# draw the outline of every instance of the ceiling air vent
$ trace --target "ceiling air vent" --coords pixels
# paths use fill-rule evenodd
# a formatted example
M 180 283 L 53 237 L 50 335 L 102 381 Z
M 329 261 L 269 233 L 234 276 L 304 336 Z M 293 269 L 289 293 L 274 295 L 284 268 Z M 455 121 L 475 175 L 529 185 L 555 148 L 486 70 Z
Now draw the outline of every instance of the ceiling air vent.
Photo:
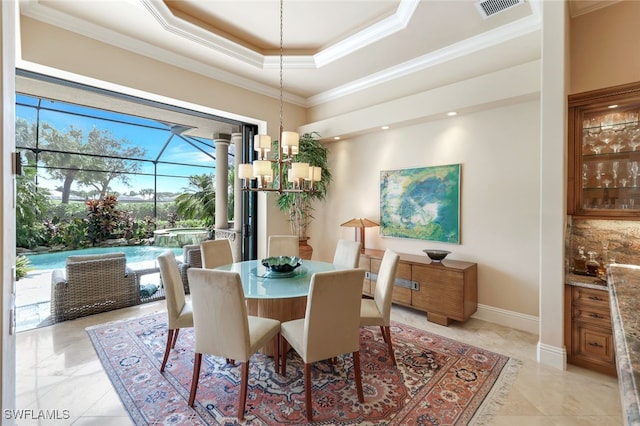
M 485 0 L 483 1 L 478 1 L 475 3 L 482 16 L 485 18 L 487 18 L 494 15 L 524 3 L 526 0 Z

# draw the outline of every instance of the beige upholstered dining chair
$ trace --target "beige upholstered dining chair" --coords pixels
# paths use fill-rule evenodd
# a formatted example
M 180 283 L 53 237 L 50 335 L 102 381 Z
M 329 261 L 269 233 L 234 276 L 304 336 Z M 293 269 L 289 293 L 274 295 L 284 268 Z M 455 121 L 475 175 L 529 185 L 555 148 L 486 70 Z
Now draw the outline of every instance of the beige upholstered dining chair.
M 361 249 L 360 251 L 361 246 L 360 242 L 354 241 L 343 240 L 339 240 L 337 244 L 334 256 L 333 264 L 349 268 L 358 268 Z
M 161 277 L 165 292 L 165 296 L 167 308 L 168 326 L 168 333 L 165 351 L 160 371 L 163 373 L 169 356 L 170 350 L 175 347 L 179 332 L 181 328 L 189 327 L 193 327 L 192 307 L 190 302 L 186 301 L 184 289 L 177 263 L 173 251 L 168 250 L 157 257 L 159 265 Z
M 392 292 L 396 274 L 397 267 L 399 259 L 399 255 L 391 249 L 387 249 L 383 256 L 376 283 L 374 297 L 373 299 L 361 299 L 360 326 L 379 326 L 382 334 L 383 339 L 387 344 L 390 357 L 393 365 L 396 366 L 396 361 L 391 339 L 390 330 L 390 317 L 392 298 Z
M 307 301 L 305 318 L 285 322 L 281 324 L 281 345 L 282 351 L 281 374 L 286 376 L 286 341 L 299 354 L 304 363 L 305 406 L 308 420 L 313 422 L 311 396 L 311 363 L 333 358 L 346 353 L 352 353 L 358 401 L 364 402 L 362 387 L 359 356 L 360 305 L 362 286 L 365 272 L 362 268 L 314 273 L 312 277 Z
M 268 257 L 287 256 L 299 256 L 299 238 L 295 235 L 270 235 L 268 241 L 268 247 L 267 249 Z
M 234 262 L 231 246 L 229 240 L 225 239 L 221 239 L 219 240 L 209 240 L 201 242 L 200 247 L 202 263 L 202 268 L 211 269 L 224 265 L 230 264 Z
M 278 372 L 279 342 L 280 322 L 277 320 L 253 316 L 248 316 L 245 301 L 241 278 L 237 272 L 192 268 L 188 271 L 192 297 L 195 339 L 195 353 L 192 383 L 188 405 L 193 407 L 198 385 L 202 354 L 208 354 L 242 362 L 241 373 L 241 384 L 237 418 L 243 420 L 248 383 L 249 361 L 251 356 L 272 338 L 274 342 L 274 370 Z

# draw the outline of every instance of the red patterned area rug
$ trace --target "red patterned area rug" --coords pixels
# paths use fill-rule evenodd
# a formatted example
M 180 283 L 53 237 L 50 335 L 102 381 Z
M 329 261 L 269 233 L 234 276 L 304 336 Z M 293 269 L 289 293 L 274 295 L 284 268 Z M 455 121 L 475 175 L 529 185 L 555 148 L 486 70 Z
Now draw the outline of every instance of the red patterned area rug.
M 499 354 L 397 323 L 393 323 L 391 332 L 399 368 L 391 368 L 386 346 L 378 328 L 363 328 L 361 334 L 361 365 L 365 404 L 357 401 L 351 355 L 341 356 L 336 364 L 325 362 L 314 363 L 312 371 L 313 389 L 312 394 L 314 425 L 451 425 L 484 424 L 490 420 L 516 375 L 520 362 Z M 187 405 L 192 378 L 194 337 L 192 329 L 181 329 L 176 348 L 172 350 L 164 375 L 159 372 L 167 335 L 166 314 L 155 315 L 88 328 L 87 332 L 105 369 L 135 425 L 161 424 L 182 425 L 256 425 L 305 424 L 302 361 L 293 351 L 289 352 L 286 378 L 275 373 L 272 359 L 259 353 L 251 358 L 245 420 L 239 423 L 236 418 L 240 378 L 240 366 L 227 364 L 223 358 L 203 356 L 200 380 L 194 409 Z

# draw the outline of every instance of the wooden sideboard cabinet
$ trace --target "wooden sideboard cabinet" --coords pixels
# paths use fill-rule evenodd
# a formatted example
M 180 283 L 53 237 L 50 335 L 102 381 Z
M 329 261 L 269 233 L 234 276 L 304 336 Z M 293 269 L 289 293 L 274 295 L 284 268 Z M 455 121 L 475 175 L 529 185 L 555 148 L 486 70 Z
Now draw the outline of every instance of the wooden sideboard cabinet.
M 565 345 L 567 349 L 569 363 L 611 375 L 616 375 L 615 353 L 614 349 L 611 319 L 607 287 L 603 286 L 603 290 L 570 285 L 565 285 L 565 323 L 566 327 L 565 334 Z
M 414 308 L 426 312 L 428 321 L 447 326 L 454 320 L 465 321 L 477 310 L 477 263 L 452 260 L 446 260 L 441 263 L 437 262 L 432 262 L 425 256 L 412 255 L 399 253 L 400 259 L 397 270 L 392 299 L 394 303 Z M 360 256 L 360 267 L 367 271 L 363 285 L 363 294 L 370 296 L 374 296 L 376 280 L 382 259 L 385 251 L 369 249 Z

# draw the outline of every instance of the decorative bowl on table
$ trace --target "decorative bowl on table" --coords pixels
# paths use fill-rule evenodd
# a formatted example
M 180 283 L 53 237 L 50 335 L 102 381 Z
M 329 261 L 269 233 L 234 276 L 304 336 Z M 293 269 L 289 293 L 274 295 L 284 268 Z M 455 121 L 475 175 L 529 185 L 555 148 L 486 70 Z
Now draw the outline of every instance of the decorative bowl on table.
M 423 250 L 423 251 L 432 261 L 437 262 L 441 262 L 447 255 L 451 253 L 451 252 L 446 250 L 428 249 Z
M 276 257 L 270 257 L 262 259 L 261 263 L 267 270 L 279 273 L 283 273 L 292 272 L 302 264 L 301 258 L 294 256 L 278 256 Z

